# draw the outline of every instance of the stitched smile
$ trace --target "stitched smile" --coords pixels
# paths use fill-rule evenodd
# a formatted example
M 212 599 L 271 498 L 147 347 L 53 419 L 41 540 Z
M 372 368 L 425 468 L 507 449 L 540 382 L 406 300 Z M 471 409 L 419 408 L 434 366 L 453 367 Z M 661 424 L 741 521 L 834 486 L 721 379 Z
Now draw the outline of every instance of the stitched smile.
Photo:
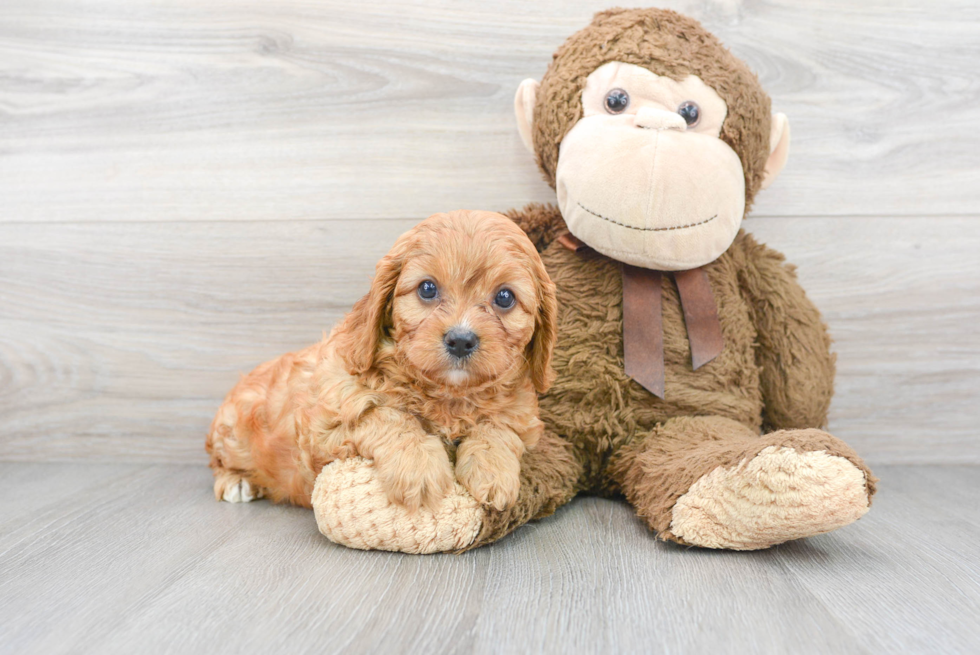
M 717 218 L 717 214 L 707 219 L 697 222 L 678 226 L 666 227 L 660 227 L 646 228 L 629 225 L 601 215 L 595 212 L 576 201 L 576 204 L 585 211 L 603 220 L 630 229 L 641 231 L 668 231 L 685 229 L 709 223 Z

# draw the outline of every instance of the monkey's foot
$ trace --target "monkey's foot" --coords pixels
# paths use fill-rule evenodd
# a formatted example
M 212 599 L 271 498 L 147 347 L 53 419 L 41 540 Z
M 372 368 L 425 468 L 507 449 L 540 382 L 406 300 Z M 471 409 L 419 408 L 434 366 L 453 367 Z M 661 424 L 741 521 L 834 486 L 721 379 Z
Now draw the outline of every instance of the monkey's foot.
M 483 525 L 484 511 L 473 497 L 456 481 L 435 512 L 424 507 L 412 512 L 390 500 L 378 480 L 373 461 L 358 457 L 333 462 L 324 467 L 316 480 L 312 496 L 312 503 L 319 529 L 331 541 L 348 547 L 367 550 L 382 550 L 421 554 L 456 551 L 465 548 L 474 542 Z
M 772 446 L 730 468 L 719 467 L 698 479 L 673 507 L 670 531 L 684 543 L 702 547 L 741 550 L 761 549 L 791 540 L 832 531 L 858 519 L 868 511 L 870 502 L 866 474 L 845 457 L 829 455 L 826 451 L 802 451 L 787 447 Z

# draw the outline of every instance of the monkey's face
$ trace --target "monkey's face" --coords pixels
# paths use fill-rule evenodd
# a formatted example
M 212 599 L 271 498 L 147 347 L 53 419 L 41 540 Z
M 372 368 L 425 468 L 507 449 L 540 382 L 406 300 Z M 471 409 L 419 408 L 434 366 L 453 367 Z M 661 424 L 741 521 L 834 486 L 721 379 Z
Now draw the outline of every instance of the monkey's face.
M 711 262 L 729 248 L 741 224 L 745 203 L 744 173 L 738 156 L 719 136 L 728 110 L 717 93 L 692 74 L 679 82 L 634 65 L 612 61 L 595 70 L 588 78 L 582 94 L 583 116 L 561 141 L 556 172 L 556 187 L 560 209 L 571 232 L 599 252 L 632 265 L 663 270 L 685 270 Z
M 534 153 L 545 179 L 556 189 L 562 214 L 572 233 L 594 249 L 615 259 L 641 267 L 668 270 L 688 269 L 709 263 L 722 254 L 734 240 L 747 204 L 777 177 L 787 158 L 791 135 L 785 115 L 771 113 L 771 103 L 754 73 L 696 21 L 671 10 L 653 9 L 613 9 L 597 13 L 590 25 L 572 35 L 555 53 L 541 84 L 532 79 L 522 81 L 515 98 L 515 110 L 522 141 Z
M 600 65 L 585 77 L 585 83 L 572 102 L 581 102 L 581 117 L 561 135 L 560 145 L 552 156 L 553 138 L 570 111 L 564 104 L 549 106 L 549 102 L 564 103 L 560 85 L 575 79 L 567 70 L 540 98 L 536 80 L 524 80 L 514 100 L 522 140 L 533 153 L 536 146 L 545 150 L 537 153 L 545 176 L 552 174 L 562 214 L 572 234 L 599 252 L 632 265 L 661 270 L 686 270 L 712 262 L 730 246 L 739 228 L 746 207 L 746 181 L 751 171 L 754 185 L 751 194 L 771 184 L 785 163 L 789 145 L 789 127 L 785 115 L 773 114 L 768 126 L 757 117 L 735 116 L 737 127 L 720 139 L 730 108 L 718 92 L 695 75 L 688 75 L 679 81 L 633 64 L 615 61 Z M 724 91 L 740 99 L 743 112 L 768 99 L 746 74 Z M 762 178 L 758 174 L 759 132 L 768 129 L 768 153 Z M 753 158 L 750 172 L 741 158 L 748 152 Z M 717 45 L 721 59 L 731 54 Z M 739 61 L 727 62 L 733 71 Z

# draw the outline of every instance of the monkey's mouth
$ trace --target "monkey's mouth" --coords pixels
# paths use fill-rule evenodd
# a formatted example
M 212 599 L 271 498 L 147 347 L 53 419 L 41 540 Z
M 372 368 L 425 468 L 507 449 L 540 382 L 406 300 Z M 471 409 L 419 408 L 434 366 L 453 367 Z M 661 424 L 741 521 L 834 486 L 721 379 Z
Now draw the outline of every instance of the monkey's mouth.
M 707 219 L 700 221 L 676 226 L 654 227 L 643 227 L 635 226 L 624 223 L 603 215 L 588 208 L 576 200 L 576 204 L 582 209 L 592 215 L 600 219 L 619 226 L 639 231 L 648 232 L 673 231 L 686 229 L 695 227 L 709 223 L 718 218 L 716 214 Z

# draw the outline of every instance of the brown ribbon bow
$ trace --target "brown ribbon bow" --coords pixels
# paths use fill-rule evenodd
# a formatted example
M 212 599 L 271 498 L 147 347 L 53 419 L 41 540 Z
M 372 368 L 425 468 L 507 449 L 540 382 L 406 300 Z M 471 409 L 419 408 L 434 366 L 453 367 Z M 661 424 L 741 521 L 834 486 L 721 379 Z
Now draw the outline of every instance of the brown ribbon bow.
M 665 396 L 665 371 L 662 320 L 662 294 L 663 272 L 623 264 L 623 321 L 624 367 L 626 374 L 662 400 Z M 692 357 L 692 368 L 696 370 L 722 353 L 724 342 L 716 305 L 706 272 L 701 267 L 673 273 L 680 298 Z M 567 232 L 558 238 L 562 245 L 576 252 L 584 250 L 585 244 Z

